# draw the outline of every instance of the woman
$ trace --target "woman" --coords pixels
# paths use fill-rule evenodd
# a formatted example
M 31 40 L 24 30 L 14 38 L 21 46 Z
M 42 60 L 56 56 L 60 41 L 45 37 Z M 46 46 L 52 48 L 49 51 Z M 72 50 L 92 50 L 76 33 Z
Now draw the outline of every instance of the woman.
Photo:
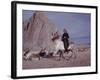
M 69 37 L 68 33 L 66 29 L 64 29 L 63 32 L 64 32 L 62 36 L 62 40 L 64 45 L 65 53 L 68 49 L 69 45 Z

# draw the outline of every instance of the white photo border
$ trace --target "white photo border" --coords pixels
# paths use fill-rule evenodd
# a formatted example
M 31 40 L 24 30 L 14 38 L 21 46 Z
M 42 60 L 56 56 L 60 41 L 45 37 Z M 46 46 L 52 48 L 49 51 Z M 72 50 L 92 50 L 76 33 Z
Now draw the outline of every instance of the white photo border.
M 96 31 L 97 27 L 97 7 L 95 6 L 88 6 L 74 5 L 70 5 L 58 4 L 40 3 L 24 2 L 13 1 L 12 3 L 13 5 L 12 4 L 13 8 L 15 4 L 15 10 L 12 10 L 16 12 L 11 12 L 17 17 L 15 17 L 16 34 L 17 35 L 16 38 L 17 42 L 15 42 L 16 44 L 16 48 L 18 48 L 14 51 L 16 51 L 16 55 L 15 57 L 17 58 L 13 59 L 15 58 L 11 58 L 16 61 L 14 62 L 16 63 L 11 63 L 15 65 L 12 65 L 12 67 L 16 66 L 16 67 L 12 69 L 12 78 L 14 78 L 15 75 L 15 79 L 16 78 L 29 77 L 37 77 L 35 76 L 40 77 L 38 76 L 42 77 L 42 76 L 46 77 L 46 75 L 48 76 L 65 75 L 63 74 L 67 75 L 72 74 L 70 75 L 76 74 L 97 73 L 97 48 L 96 50 L 97 46 L 97 39 L 96 41 L 97 36 L 95 35 L 97 35 Z M 73 67 L 61 68 L 57 68 L 41 69 L 31 69 L 23 70 L 22 65 L 22 42 L 23 44 L 22 39 L 22 11 L 24 10 L 33 10 L 46 11 L 63 12 L 72 12 L 76 13 L 74 12 L 81 13 L 90 13 L 91 15 L 91 36 L 92 34 L 91 39 L 91 66 L 81 67 Z M 13 74 L 14 72 L 15 74 L 14 76 Z M 14 25 L 11 26 L 14 27 Z M 13 53 L 12 53 L 13 55 L 15 54 Z

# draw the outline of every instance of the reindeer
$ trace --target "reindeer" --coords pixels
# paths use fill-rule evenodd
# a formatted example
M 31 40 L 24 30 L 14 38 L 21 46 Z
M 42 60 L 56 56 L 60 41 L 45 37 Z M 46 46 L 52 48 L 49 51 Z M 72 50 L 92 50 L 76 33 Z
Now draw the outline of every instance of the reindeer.
M 60 37 L 57 32 L 53 34 L 52 32 L 52 41 L 54 42 L 55 46 L 55 48 L 54 55 L 58 54 L 59 56 L 59 61 L 61 58 L 68 60 L 74 55 L 74 58 L 76 58 L 75 50 L 74 47 L 76 47 L 72 44 L 70 44 L 66 52 L 65 52 L 64 45 L 61 39 L 60 38 Z M 67 59 L 64 57 L 64 53 L 67 53 L 67 55 L 70 51 L 72 54 L 73 55 L 69 55 L 71 56 Z
M 39 51 L 33 51 L 35 52 L 28 50 L 30 49 L 27 49 L 24 51 L 24 55 L 23 56 L 24 60 L 32 60 L 32 58 L 38 58 L 39 61 L 41 59 L 39 58 L 46 56 L 47 53 L 46 48 L 44 48 Z

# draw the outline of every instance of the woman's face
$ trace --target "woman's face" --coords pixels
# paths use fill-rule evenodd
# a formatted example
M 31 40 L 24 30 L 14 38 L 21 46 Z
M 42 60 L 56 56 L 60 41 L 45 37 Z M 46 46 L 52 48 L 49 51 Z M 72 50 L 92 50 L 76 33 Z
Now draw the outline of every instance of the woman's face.
M 66 29 L 63 30 L 65 34 L 67 31 Z

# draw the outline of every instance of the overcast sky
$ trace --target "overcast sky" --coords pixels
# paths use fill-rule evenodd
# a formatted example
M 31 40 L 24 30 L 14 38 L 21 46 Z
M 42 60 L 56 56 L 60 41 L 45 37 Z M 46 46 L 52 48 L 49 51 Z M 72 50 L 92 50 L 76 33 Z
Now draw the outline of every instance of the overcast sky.
M 84 38 L 82 37 L 87 38 L 89 39 L 87 41 L 91 40 L 90 39 L 90 28 L 91 24 L 90 26 L 91 15 L 87 13 L 77 13 L 63 12 L 44 12 L 47 17 L 53 22 L 54 22 L 56 26 L 57 26 L 59 31 L 62 33 L 63 29 L 66 28 L 67 29 L 69 34 L 71 38 Z M 23 10 L 23 19 L 26 20 L 30 18 L 34 13 L 36 11 Z

